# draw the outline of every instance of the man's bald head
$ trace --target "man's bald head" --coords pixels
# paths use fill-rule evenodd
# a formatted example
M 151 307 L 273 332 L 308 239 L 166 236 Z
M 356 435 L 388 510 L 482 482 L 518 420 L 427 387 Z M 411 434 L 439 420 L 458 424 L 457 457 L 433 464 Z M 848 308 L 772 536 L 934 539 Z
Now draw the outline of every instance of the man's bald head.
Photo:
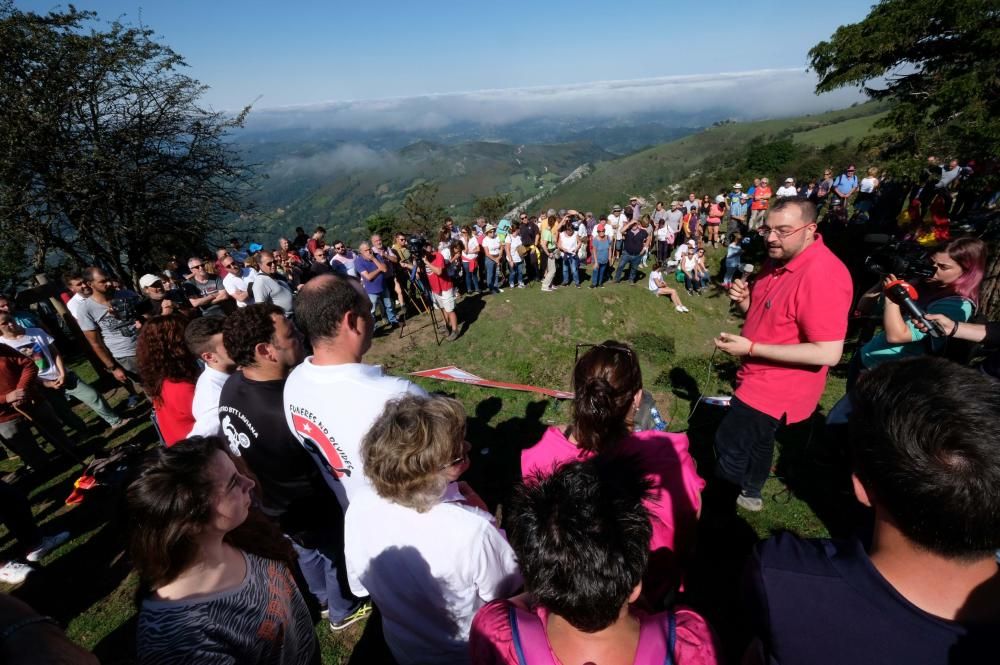
M 294 310 L 296 322 L 314 345 L 323 341 L 330 341 L 336 338 L 340 331 L 340 327 L 346 315 L 352 313 L 360 317 L 367 317 L 371 315 L 369 301 L 359 280 L 342 276 L 326 274 L 318 276 L 308 281 L 297 294 Z

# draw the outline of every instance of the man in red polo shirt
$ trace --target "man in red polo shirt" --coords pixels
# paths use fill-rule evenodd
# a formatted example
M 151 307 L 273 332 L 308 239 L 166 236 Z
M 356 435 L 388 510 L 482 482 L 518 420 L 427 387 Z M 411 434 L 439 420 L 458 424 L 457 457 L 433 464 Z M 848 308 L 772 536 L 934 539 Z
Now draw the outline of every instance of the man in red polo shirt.
M 771 468 L 775 434 L 781 425 L 806 420 L 814 412 L 824 388 L 828 369 L 840 362 L 852 298 L 852 283 L 847 269 L 825 245 L 816 230 L 817 208 L 809 201 L 789 198 L 778 201 L 768 215 L 767 225 L 758 229 L 767 244 L 769 259 L 751 286 L 739 279 L 734 280 L 728 296 L 747 314 L 741 336 L 722 332 L 714 342 L 719 349 L 744 360 L 737 376 L 737 387 L 728 412 L 715 434 L 717 459 L 716 476 L 731 485 L 732 497 L 739 490 L 736 504 L 750 511 L 762 510 L 761 491 Z

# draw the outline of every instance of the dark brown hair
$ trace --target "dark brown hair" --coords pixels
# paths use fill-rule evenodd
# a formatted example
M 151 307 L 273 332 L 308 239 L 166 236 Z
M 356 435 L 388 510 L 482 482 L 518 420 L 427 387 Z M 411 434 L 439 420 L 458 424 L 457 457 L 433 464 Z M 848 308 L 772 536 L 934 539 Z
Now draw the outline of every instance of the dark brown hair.
M 628 345 L 612 340 L 607 340 L 590 348 L 576 363 L 573 376 L 575 396 L 573 402 L 573 433 L 581 449 L 596 452 L 605 451 L 628 433 L 627 420 L 636 394 L 642 387 L 641 370 L 635 353 Z
M 219 451 L 230 457 L 240 473 L 253 478 L 242 459 L 231 456 L 219 437 L 190 437 L 168 448 L 160 448 L 153 453 L 136 479 L 130 483 L 126 495 L 129 526 L 129 543 L 130 555 L 142 582 L 140 593 L 155 590 L 174 580 L 192 564 L 197 554 L 197 537 L 211 517 L 210 498 L 215 490 L 207 472 L 211 458 Z M 252 506 L 246 521 L 223 538 L 226 542 L 244 551 L 291 565 L 296 555 L 276 526 Z
M 136 356 L 145 391 L 154 402 L 160 399 L 164 380 L 195 383 L 200 373 L 200 369 L 196 358 L 189 349 L 185 340 L 185 330 L 189 319 L 185 315 L 177 313 L 153 317 L 146 321 L 141 329 L 136 348 Z

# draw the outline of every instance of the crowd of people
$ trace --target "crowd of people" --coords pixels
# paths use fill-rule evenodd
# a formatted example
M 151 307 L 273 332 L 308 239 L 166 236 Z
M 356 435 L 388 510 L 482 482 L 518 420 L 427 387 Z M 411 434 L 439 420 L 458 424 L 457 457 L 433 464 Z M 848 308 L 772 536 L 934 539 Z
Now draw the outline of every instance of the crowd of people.
M 778 430 L 814 416 L 830 368 L 842 361 L 854 292 L 852 276 L 818 231 L 822 207 L 861 206 L 870 188 L 852 168 L 799 189 L 789 178 L 772 198 L 767 177 L 725 194 L 657 204 L 647 213 L 638 197 L 602 216 L 565 210 L 458 227 L 448 218 L 435 239 L 397 234 L 390 247 L 376 234 L 353 250 L 340 240 L 327 245 L 322 227 L 268 250 L 234 240 L 211 259 L 194 257 L 142 276 L 136 294 L 99 266 L 65 275 L 66 303 L 92 357 L 129 395 L 128 408 L 150 404 L 161 442 L 128 485 L 129 552 L 139 576 L 138 658 L 141 663 L 319 663 L 316 621 L 336 631 L 377 615 L 389 654 L 396 663 L 719 663 L 736 635 L 719 635 L 700 613 L 679 603 L 704 529 L 729 530 L 738 511 L 761 512 Z M 1000 389 L 992 358 L 978 372 L 941 357 L 956 339 L 996 342 L 997 328 L 972 323 L 987 258 L 983 241 L 959 236 L 934 247 L 914 299 L 925 318 L 876 293 L 901 281 L 892 274 L 865 299 L 884 327 L 852 357 L 848 393 L 837 412 L 846 424 L 854 494 L 873 514 L 873 527 L 851 540 L 809 540 L 785 533 L 757 544 L 746 570 L 746 619 L 753 632 L 744 663 L 846 662 L 979 663 L 1000 646 L 1000 576 L 994 554 L 1000 547 L 1000 451 L 992 442 L 1000 428 Z M 719 287 L 746 318 L 740 334 L 720 333 L 714 346 L 739 360 L 736 389 L 714 436 L 714 466 L 697 468 L 684 433 L 668 433 L 655 416 L 635 348 L 614 339 L 579 346 L 571 378 L 574 396 L 567 422 L 550 427 L 520 453 L 520 478 L 498 514 L 464 478 L 472 463 L 463 405 L 364 362 L 377 330 L 405 325 L 407 312 L 438 309 L 449 340 L 459 336 L 455 299 L 540 282 L 542 292 L 582 285 L 589 266 L 591 289 L 648 272 L 648 289 L 684 313 L 679 284 L 692 296 L 712 284 L 704 256 L 718 248 L 723 269 Z M 73 444 L 85 427 L 65 402 L 70 394 L 95 412 L 111 432 L 130 422 L 69 369 L 44 325 L 2 298 L 0 309 L 0 439 L 32 471 L 50 463 L 31 427 L 62 454 L 81 460 L 95 451 Z M 22 498 L 1 482 L 5 520 L 31 560 L 64 542 L 69 534 L 41 535 Z M 767 259 L 751 279 L 740 258 L 751 235 L 760 236 Z

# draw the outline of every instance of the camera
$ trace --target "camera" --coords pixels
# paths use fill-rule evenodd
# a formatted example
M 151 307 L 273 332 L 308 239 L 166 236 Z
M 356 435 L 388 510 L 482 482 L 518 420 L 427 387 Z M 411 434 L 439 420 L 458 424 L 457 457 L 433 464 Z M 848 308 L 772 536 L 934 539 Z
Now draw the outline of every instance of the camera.
M 407 240 L 407 245 L 409 250 L 414 257 L 422 256 L 427 245 L 427 240 L 421 235 L 415 234 L 409 236 Z
M 885 245 L 874 252 L 865 259 L 865 267 L 871 272 L 883 276 L 891 274 L 903 279 L 916 280 L 931 278 L 936 273 L 936 267 L 924 249 L 914 242 L 896 241 Z

